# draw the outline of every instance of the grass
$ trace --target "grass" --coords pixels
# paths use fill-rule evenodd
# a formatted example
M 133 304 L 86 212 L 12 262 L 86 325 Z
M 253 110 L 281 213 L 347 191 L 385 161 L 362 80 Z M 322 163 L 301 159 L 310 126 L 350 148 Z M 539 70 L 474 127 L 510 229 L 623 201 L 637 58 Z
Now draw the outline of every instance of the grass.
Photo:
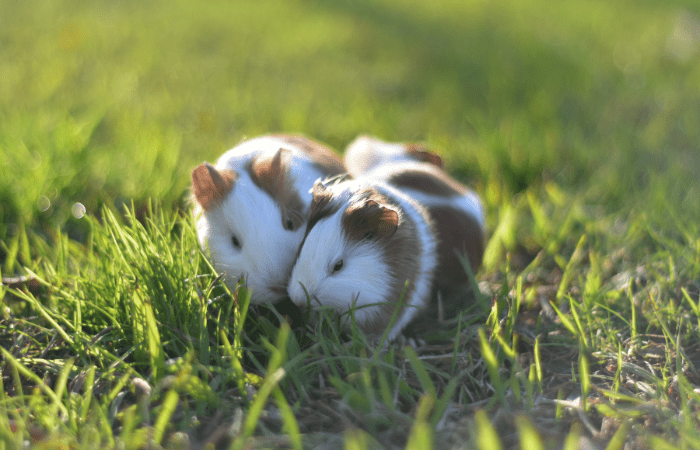
M 24 448 L 368 448 L 700 448 L 700 237 L 700 107 L 700 10 L 693 1 L 631 2 L 458 1 L 204 2 L 71 2 L 51 0 L 38 9 L 26 2 L 0 2 L 0 204 L 1 340 L 0 448 Z M 484 266 L 476 277 L 482 294 L 473 308 L 447 323 L 417 349 L 377 346 L 354 331 L 344 335 L 337 319 L 323 312 L 311 331 L 290 311 L 248 307 L 246 291 L 228 292 L 197 246 L 187 200 L 188 172 L 203 160 L 211 161 L 242 138 L 276 131 L 301 132 L 341 149 L 361 132 L 390 140 L 421 140 L 443 155 L 451 174 L 473 187 L 484 200 L 489 231 Z

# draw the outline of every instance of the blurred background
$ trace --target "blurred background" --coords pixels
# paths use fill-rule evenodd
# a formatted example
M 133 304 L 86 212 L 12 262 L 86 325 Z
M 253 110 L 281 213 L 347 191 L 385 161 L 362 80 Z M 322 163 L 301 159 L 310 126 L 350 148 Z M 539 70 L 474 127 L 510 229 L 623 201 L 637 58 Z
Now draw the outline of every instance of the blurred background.
M 43 1 L 40 8 L 33 2 L 6 0 L 0 4 L 0 263 L 4 260 L 10 240 L 25 228 L 48 234 L 59 228 L 81 239 L 80 216 L 97 213 L 103 204 L 111 208 L 156 197 L 166 207 L 185 208 L 190 170 L 204 160 L 212 161 L 244 138 L 271 132 L 300 132 L 341 150 L 361 132 L 389 140 L 425 142 L 446 159 L 449 171 L 483 195 L 492 228 L 502 205 L 526 191 L 538 196 L 543 186 L 562 190 L 602 209 L 602 214 L 646 214 L 661 225 L 669 213 L 700 221 L 700 6 L 696 1 L 462 0 L 379 0 L 129 1 Z

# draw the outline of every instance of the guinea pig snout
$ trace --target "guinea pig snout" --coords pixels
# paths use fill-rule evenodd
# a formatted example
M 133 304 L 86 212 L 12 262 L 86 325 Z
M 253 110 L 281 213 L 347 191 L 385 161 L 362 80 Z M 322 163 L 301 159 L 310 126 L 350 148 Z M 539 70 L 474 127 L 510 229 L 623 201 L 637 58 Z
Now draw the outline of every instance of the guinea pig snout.
M 299 286 L 290 289 L 290 295 L 293 302 L 296 306 L 303 310 L 307 308 L 310 303 L 320 303 L 318 299 L 313 295 L 309 293 L 302 283 L 299 283 Z

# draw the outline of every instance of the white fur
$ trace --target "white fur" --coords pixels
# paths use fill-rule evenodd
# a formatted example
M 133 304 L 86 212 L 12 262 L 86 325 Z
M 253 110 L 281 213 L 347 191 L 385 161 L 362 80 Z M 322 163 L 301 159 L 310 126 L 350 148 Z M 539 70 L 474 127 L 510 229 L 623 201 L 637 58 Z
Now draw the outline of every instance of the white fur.
M 272 155 L 282 147 L 291 151 L 291 170 L 297 192 L 305 205 L 305 215 L 312 197 L 309 191 L 316 179 L 323 177 L 323 173 L 315 167 L 309 156 L 287 142 L 268 136 L 264 136 L 246 141 L 222 155 L 216 165 L 217 170 L 234 170 L 238 176 L 231 191 L 218 205 L 204 212 L 198 204 L 195 208 L 196 225 L 199 241 L 203 247 L 208 248 L 214 265 L 219 272 L 225 273 L 224 281 L 232 288 L 242 276 L 245 280 L 247 287 L 252 288 L 251 301 L 255 303 L 274 302 L 283 298 L 289 275 L 305 232 L 304 224 L 295 231 L 284 230 L 279 205 L 253 182 L 245 168 L 252 157 L 268 153 Z M 241 251 L 236 251 L 232 243 L 234 233 L 242 244 Z
M 355 180 L 340 183 L 329 187 L 334 193 L 335 201 L 341 202 L 342 206 L 336 213 L 318 221 L 308 234 L 293 270 L 288 290 L 291 300 L 300 305 L 306 304 L 306 295 L 302 287 L 306 288 L 312 301 L 331 306 L 340 311 L 348 310 L 356 299 L 355 307 L 363 307 L 356 310 L 355 316 L 359 326 L 377 316 L 381 307 L 368 305 L 398 302 L 399 298 L 389 298 L 391 292 L 390 263 L 377 245 L 370 241 L 348 244 L 341 226 L 341 219 L 349 205 L 359 200 L 354 193 L 367 181 Z M 389 338 L 393 340 L 427 302 L 429 298 L 432 284 L 432 274 L 437 264 L 436 244 L 429 225 L 418 211 L 422 208 L 403 193 L 383 183 L 373 182 L 371 186 L 399 202 L 400 224 L 406 214 L 416 225 L 418 232 L 414 239 L 420 240 L 419 271 L 418 279 L 410 281 L 416 286 L 405 301 L 406 307 L 389 332 Z M 332 274 L 333 267 L 340 258 L 345 262 L 342 270 Z M 388 324 L 391 316 L 379 318 Z
M 366 172 L 374 168 L 380 164 L 411 160 L 415 159 L 407 155 L 405 145 L 400 143 L 391 143 L 365 136 L 360 136 L 353 141 L 346 149 L 344 159 L 345 164 L 351 174 L 356 175 Z
M 461 210 L 473 217 L 479 224 L 483 231 L 485 223 L 483 208 L 481 203 L 476 193 L 469 191 L 462 196 L 457 198 L 448 198 L 427 194 L 421 191 L 405 188 L 401 189 L 419 203 L 426 206 L 441 206 L 450 207 Z
M 304 226 L 294 231 L 285 230 L 282 224 L 278 207 L 272 199 L 252 182 L 246 172 L 241 173 L 230 194 L 218 205 L 205 213 L 196 225 L 201 244 L 208 247 L 212 259 L 218 271 L 225 273 L 225 280 L 231 287 L 243 276 L 247 287 L 252 289 L 252 300 L 257 303 L 278 300 L 282 295 L 273 288 L 285 288 L 289 270 L 304 234 Z M 232 242 L 233 234 L 242 242 L 240 252 L 234 248 Z
M 483 231 L 485 222 L 483 207 L 481 202 L 477 194 L 468 189 L 466 193 L 459 197 L 445 197 L 429 194 L 416 189 L 401 187 L 401 191 L 407 194 L 419 204 L 429 206 L 445 206 L 459 209 L 476 219 Z M 387 161 L 381 161 L 376 164 L 373 169 L 361 175 L 370 179 L 385 180 L 392 174 L 415 168 L 417 164 L 430 172 L 442 170 L 428 163 L 424 163 L 412 161 L 395 162 Z
M 263 136 L 245 141 L 222 155 L 215 165 L 218 170 L 230 169 L 240 173 L 252 157 L 264 154 L 274 154 L 278 149 L 283 148 L 291 151 L 292 157 L 291 161 L 292 175 L 295 181 L 295 187 L 304 204 L 308 207 L 312 198 L 310 190 L 317 179 L 324 177 L 324 173 L 317 168 L 310 156 L 286 141 L 270 136 Z
M 415 157 L 408 153 L 406 144 L 388 142 L 367 136 L 361 136 L 351 143 L 346 150 L 344 161 L 350 173 L 357 176 L 386 180 L 391 173 L 396 173 L 413 168 L 417 163 L 429 171 L 442 171 L 432 164 L 417 161 Z M 407 188 L 401 188 L 402 191 L 407 193 L 420 204 L 428 205 L 457 207 L 477 220 L 483 230 L 485 221 L 483 207 L 476 193 L 470 190 L 460 199 L 451 198 L 447 199 L 443 197 L 427 194 L 421 191 Z

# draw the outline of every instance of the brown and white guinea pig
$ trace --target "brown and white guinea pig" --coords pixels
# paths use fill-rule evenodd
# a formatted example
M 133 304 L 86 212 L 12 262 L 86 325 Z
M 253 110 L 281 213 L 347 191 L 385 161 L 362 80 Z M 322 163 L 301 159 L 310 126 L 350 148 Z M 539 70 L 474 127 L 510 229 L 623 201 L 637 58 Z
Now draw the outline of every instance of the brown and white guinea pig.
M 422 318 L 441 319 L 444 314 L 455 314 L 471 301 L 462 294 L 471 284 L 461 260 L 466 257 L 474 272 L 480 267 L 484 249 L 483 210 L 477 195 L 451 178 L 433 162 L 421 162 L 408 153 L 400 153 L 401 144 L 389 144 L 376 140 L 369 140 L 366 152 L 378 146 L 389 150 L 390 157 L 379 156 L 354 180 L 331 185 L 315 183 L 307 234 L 292 273 L 288 290 L 292 301 L 301 306 L 306 304 L 305 288 L 313 304 L 330 305 L 340 311 L 354 306 L 377 305 L 355 310 L 357 325 L 367 333 L 376 335 L 382 332 L 389 322 L 406 280 L 410 281 L 403 308 L 388 335 L 393 340 L 410 323 Z
M 484 248 L 484 214 L 482 204 L 476 193 L 452 178 L 443 170 L 441 158 L 418 144 L 406 143 L 392 143 L 366 136 L 361 136 L 349 145 L 346 151 L 344 161 L 353 176 L 382 181 L 404 192 L 428 210 L 430 216 L 436 227 L 437 237 L 440 243 L 438 251 L 442 259 L 443 273 L 450 281 L 448 286 L 468 281 L 459 261 L 458 253 L 467 256 L 474 272 L 481 266 Z M 357 164 L 357 160 L 362 161 L 372 160 L 372 164 Z M 356 171 L 358 166 L 364 167 L 363 171 Z
M 248 288 L 252 288 L 251 301 L 255 303 L 275 302 L 285 297 L 289 276 L 305 232 L 312 197 L 310 192 L 315 180 L 342 173 L 346 170 L 340 158 L 331 150 L 319 143 L 299 135 L 278 134 L 261 136 L 245 141 L 223 154 L 214 166 L 205 162 L 194 169 L 191 174 L 198 239 L 204 248 L 208 248 L 213 264 L 219 272 L 224 273 L 224 280 L 232 290 L 239 279 L 243 278 Z
M 334 183 L 315 182 L 309 220 L 305 237 L 291 275 L 288 290 L 291 300 L 303 309 L 307 304 L 307 294 L 312 306 L 329 305 L 339 312 L 347 311 L 354 306 L 356 323 L 367 335 L 380 336 L 389 323 L 407 280 L 411 281 L 404 298 L 404 304 L 387 336 L 393 340 L 420 310 L 426 306 L 431 293 L 433 276 L 438 261 L 435 231 L 426 210 L 405 194 L 387 184 L 360 179 Z

